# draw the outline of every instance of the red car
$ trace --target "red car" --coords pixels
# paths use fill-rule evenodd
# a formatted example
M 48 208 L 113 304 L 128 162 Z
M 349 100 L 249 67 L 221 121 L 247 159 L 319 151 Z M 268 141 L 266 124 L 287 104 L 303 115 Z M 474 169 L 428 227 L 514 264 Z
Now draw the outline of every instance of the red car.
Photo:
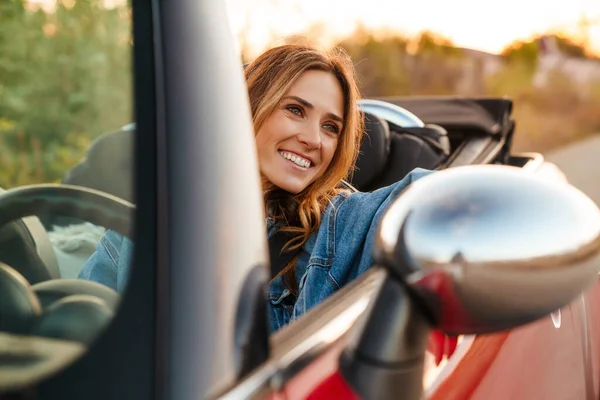
M 368 132 L 374 140 L 363 144 L 359 172 L 349 184 L 370 191 L 418 166 L 441 171 L 412 184 L 388 211 L 381 224 L 373 269 L 270 338 L 267 332 L 265 286 L 269 279 L 267 247 L 256 156 L 241 64 L 232 43 L 223 3 L 204 0 L 153 1 L 133 0 L 135 96 L 135 204 L 99 190 L 67 185 L 37 185 L 10 189 L 0 195 L 0 224 L 17 220 L 32 238 L 1 244 L 6 252 L 21 251 L 30 263 L 0 264 L 0 386 L 6 398 L 39 399 L 384 399 L 598 399 L 600 395 L 600 210 L 587 196 L 565 182 L 561 173 L 538 154 L 511 154 L 512 102 L 506 99 L 397 98 L 362 101 L 361 107 L 388 127 L 387 132 Z M 20 218 L 55 213 L 85 220 L 121 233 L 135 240 L 134 269 L 123 298 L 98 283 L 63 278 L 40 250 L 45 234 L 37 223 Z

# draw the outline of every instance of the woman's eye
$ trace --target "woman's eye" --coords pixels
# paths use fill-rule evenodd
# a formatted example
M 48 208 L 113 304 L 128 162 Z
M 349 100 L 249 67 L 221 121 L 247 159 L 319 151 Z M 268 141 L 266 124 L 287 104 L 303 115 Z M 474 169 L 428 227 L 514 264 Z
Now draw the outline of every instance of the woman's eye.
M 302 109 L 296 106 L 287 106 L 286 109 L 295 115 L 301 116 L 302 114 Z
M 329 131 L 336 134 L 339 134 L 340 129 L 339 128 L 337 125 L 333 124 L 328 124 L 324 125 L 324 128 Z

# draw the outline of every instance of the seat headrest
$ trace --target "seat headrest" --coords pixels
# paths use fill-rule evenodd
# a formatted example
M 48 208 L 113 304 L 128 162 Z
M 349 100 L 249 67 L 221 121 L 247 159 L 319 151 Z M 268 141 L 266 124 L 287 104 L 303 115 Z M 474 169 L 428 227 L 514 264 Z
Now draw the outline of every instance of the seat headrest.
M 121 198 L 130 202 L 135 202 L 133 187 L 133 150 L 135 129 L 131 127 L 124 127 L 120 130 L 103 134 L 91 144 L 84 159 L 67 173 L 63 180 L 65 184 L 77 185 L 102 191 Z
M 445 156 L 449 156 L 451 151 L 450 141 L 446 129 L 441 126 L 433 124 L 426 124 L 422 127 L 411 127 L 407 128 L 398 126 L 388 123 L 392 135 L 396 134 L 407 134 L 416 137 L 425 142 L 434 149 Z
M 361 190 L 367 186 L 377 178 L 385 168 L 390 150 L 390 132 L 388 124 L 385 120 L 369 112 L 364 112 L 365 122 L 365 131 L 361 142 L 360 151 L 356 163 L 356 168 L 352 179 L 350 183 L 357 188 Z

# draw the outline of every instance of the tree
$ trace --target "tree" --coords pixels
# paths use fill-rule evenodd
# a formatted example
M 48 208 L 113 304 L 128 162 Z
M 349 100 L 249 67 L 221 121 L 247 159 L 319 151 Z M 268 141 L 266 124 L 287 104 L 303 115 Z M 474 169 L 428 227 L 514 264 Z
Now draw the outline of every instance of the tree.
M 415 41 L 415 48 L 414 52 L 421 54 L 444 56 L 460 56 L 461 52 L 451 41 L 443 36 L 430 31 L 424 31 L 418 35 Z
M 455 47 L 448 39 L 431 32 L 423 32 L 415 38 L 408 38 L 398 34 L 376 35 L 363 27 L 359 27 L 352 36 L 339 43 L 350 55 L 355 62 L 363 95 L 369 97 L 379 97 L 412 94 L 453 94 L 461 72 L 461 50 Z
M 540 35 L 528 40 L 517 40 L 510 44 L 502 51 L 502 55 L 506 57 L 509 62 L 516 62 L 521 63 L 533 68 L 537 62 L 540 53 L 541 43 L 545 36 L 554 40 L 561 52 L 570 57 L 583 58 L 587 57 L 588 52 L 583 46 L 576 43 L 570 39 L 557 35 Z
M 401 36 L 389 36 L 379 39 L 364 28 L 359 26 L 353 35 L 337 44 L 347 52 L 355 63 L 356 68 L 363 95 L 370 97 L 394 95 L 408 91 L 410 75 L 406 67 L 408 40 Z

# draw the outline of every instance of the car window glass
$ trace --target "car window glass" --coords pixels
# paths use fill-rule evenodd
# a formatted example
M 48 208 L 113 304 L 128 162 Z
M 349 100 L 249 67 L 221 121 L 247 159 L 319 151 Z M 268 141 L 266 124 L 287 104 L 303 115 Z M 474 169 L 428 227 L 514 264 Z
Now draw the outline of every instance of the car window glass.
M 131 221 L 135 200 L 133 189 L 133 143 L 134 133 L 131 58 L 132 54 L 131 7 L 126 1 L 82 0 L 8 0 L 0 2 L 0 219 L 4 224 L 0 230 L 0 391 L 32 383 L 41 377 L 59 371 L 84 352 L 113 318 L 126 282 L 132 248 Z M 34 215 L 18 206 L 32 201 Z M 117 265 L 121 265 L 125 273 L 115 274 Z M 7 220 L 7 215 L 17 215 L 22 218 Z

